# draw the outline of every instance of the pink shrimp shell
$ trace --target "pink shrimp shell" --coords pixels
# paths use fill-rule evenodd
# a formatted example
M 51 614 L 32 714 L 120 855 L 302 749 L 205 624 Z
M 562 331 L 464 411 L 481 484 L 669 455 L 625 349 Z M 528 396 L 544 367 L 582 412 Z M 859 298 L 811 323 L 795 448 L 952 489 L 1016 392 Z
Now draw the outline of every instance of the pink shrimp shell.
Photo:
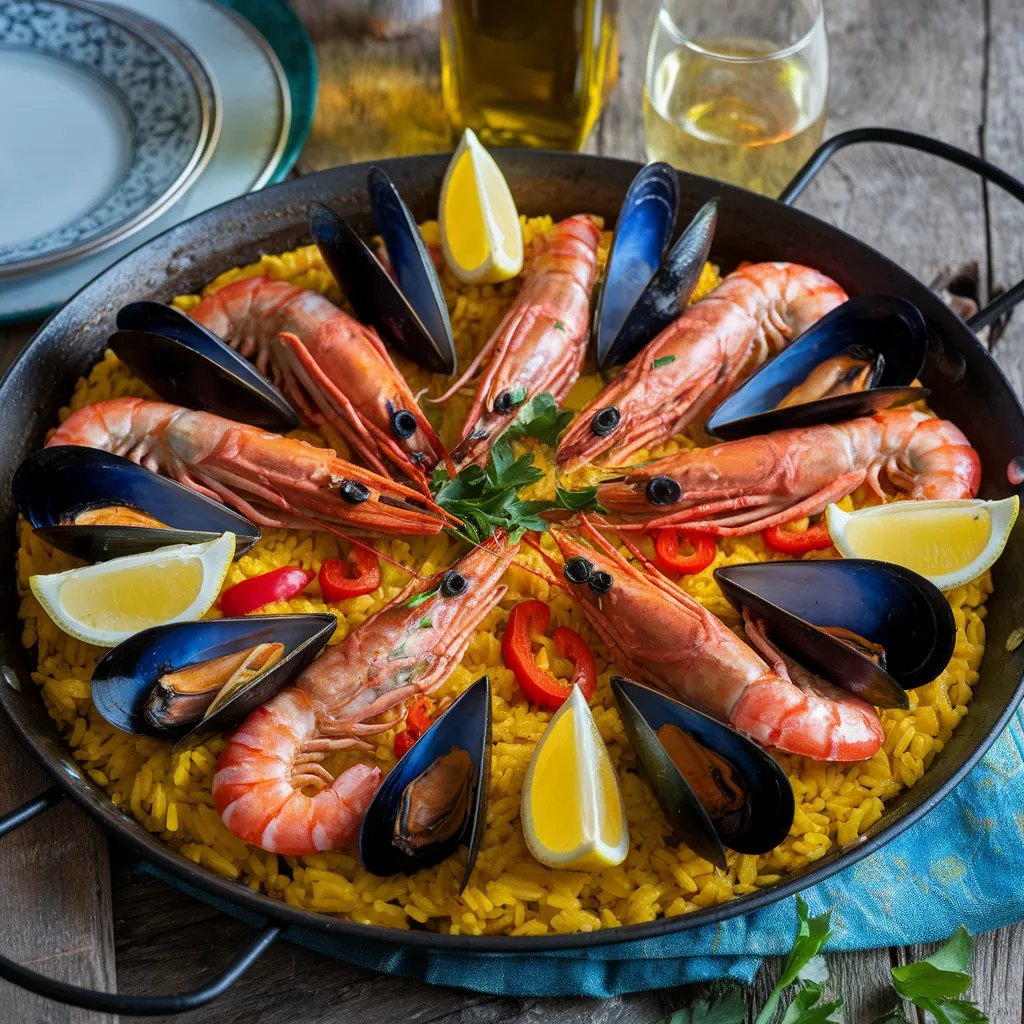
M 296 763 L 307 743 L 317 737 L 316 716 L 311 698 L 301 691 L 290 687 L 249 715 L 230 739 L 219 757 L 212 787 L 215 808 L 233 835 L 265 850 L 281 854 L 308 855 L 353 844 L 366 811 L 381 781 L 380 768 L 357 763 L 340 774 L 329 787 L 311 797 L 290 783 Z

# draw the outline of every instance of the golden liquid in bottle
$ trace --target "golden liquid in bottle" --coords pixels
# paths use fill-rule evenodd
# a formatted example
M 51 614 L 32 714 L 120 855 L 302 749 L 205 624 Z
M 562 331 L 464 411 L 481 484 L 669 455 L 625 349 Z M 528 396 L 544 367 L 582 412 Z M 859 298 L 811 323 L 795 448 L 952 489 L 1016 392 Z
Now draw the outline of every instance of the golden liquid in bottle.
M 458 130 L 470 126 L 487 146 L 522 146 L 577 150 L 582 147 L 618 77 L 618 23 L 617 0 L 445 0 L 441 46 L 443 91 L 447 113 Z
M 777 195 L 820 143 L 825 115 L 824 88 L 815 88 L 808 65 L 797 56 L 752 63 L 724 61 L 683 46 L 666 54 L 648 82 L 643 98 L 648 159 L 666 161 L 675 167 L 736 184 L 768 195 Z M 700 47 L 714 53 L 747 57 L 765 56 L 778 50 L 771 42 L 747 38 L 717 37 L 695 40 Z

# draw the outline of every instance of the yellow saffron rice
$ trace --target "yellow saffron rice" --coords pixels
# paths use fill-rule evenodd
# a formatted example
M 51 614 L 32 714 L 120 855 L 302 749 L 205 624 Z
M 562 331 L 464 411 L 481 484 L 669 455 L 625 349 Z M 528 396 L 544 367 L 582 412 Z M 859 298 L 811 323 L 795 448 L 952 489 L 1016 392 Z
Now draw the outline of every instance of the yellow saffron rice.
M 886 739 L 879 753 L 861 764 L 828 764 L 779 753 L 796 795 L 796 817 L 786 841 L 764 857 L 729 853 L 727 871 L 715 869 L 673 838 L 627 743 L 608 683 L 614 669 L 608 650 L 564 594 L 516 567 L 507 573 L 508 594 L 476 633 L 462 662 L 437 695 L 451 698 L 486 673 L 493 686 L 494 745 L 486 831 L 471 885 L 458 895 L 466 848 L 442 864 L 409 877 L 377 878 L 364 871 L 352 849 L 297 858 L 279 856 L 250 847 L 227 831 L 212 807 L 211 782 L 224 736 L 215 736 L 172 755 L 172 742 L 120 733 L 98 715 L 90 700 L 90 674 L 103 651 L 69 637 L 53 624 L 28 590 L 29 576 L 71 568 L 75 560 L 42 544 L 23 520 L 19 525 L 18 579 L 24 646 L 37 649 L 36 683 L 56 724 L 76 759 L 116 805 L 189 859 L 230 880 L 297 907 L 377 925 L 452 933 L 530 935 L 573 932 L 644 922 L 721 903 L 770 885 L 838 847 L 853 843 L 881 817 L 885 803 L 919 780 L 966 713 L 985 646 L 984 603 L 991 590 L 989 574 L 948 594 L 957 624 L 956 648 L 940 678 L 910 693 L 910 711 L 881 711 Z M 553 622 L 579 630 L 595 654 L 600 681 L 590 706 L 616 767 L 629 820 L 631 845 L 626 863 L 594 872 L 550 870 L 527 853 L 519 820 L 520 793 L 529 759 L 551 716 L 520 700 L 512 673 L 502 663 L 500 642 L 511 607 L 533 597 L 550 603 Z M 462 286 L 444 269 L 442 276 L 461 366 L 488 339 L 519 284 Z M 334 536 L 313 531 L 267 530 L 260 542 L 231 568 L 225 585 L 292 563 L 317 571 L 323 559 L 343 554 Z M 395 595 L 407 580 L 403 573 L 382 561 L 382 586 L 372 594 L 327 605 L 314 582 L 300 598 L 263 609 L 270 613 L 331 611 L 339 618 L 335 643 Z M 262 273 L 320 291 L 339 302 L 341 296 L 313 246 L 221 274 L 206 293 L 241 277 Z M 722 540 L 712 566 L 681 581 L 685 590 L 738 631 L 738 619 L 712 579 L 713 568 L 769 558 L 759 536 Z M 86 404 L 121 395 L 153 396 L 110 352 L 78 385 L 63 418 Z M 429 574 L 462 554 L 460 543 L 444 537 L 380 540 L 376 545 L 393 558 Z M 465 389 L 444 407 L 424 406 L 449 447 L 457 440 L 473 391 Z M 441 393 L 446 380 L 398 360 L 415 392 Z M 601 376 L 589 371 L 574 388 L 567 404 L 578 409 L 603 386 Z M 394 766 L 393 731 L 377 736 L 373 757 L 385 773 Z M 539 654 L 539 663 L 565 678 L 571 671 L 548 644 Z M 348 452 L 339 436 L 301 430 L 295 435 Z M 526 242 L 551 226 L 550 218 L 523 219 Z M 667 453 L 692 441 L 677 438 L 637 459 Z M 530 440 L 539 465 L 549 471 L 551 451 Z M 718 275 L 708 266 L 698 295 L 715 287 Z M 525 545 L 520 559 L 541 571 L 540 558 Z M 874 500 L 859 492 L 843 502 L 849 509 Z M 354 758 L 341 753 L 325 764 L 335 771 Z M 428 243 L 439 241 L 436 222 L 422 227 Z M 554 496 L 551 472 L 535 489 Z M 200 296 L 184 296 L 175 301 L 188 311 Z

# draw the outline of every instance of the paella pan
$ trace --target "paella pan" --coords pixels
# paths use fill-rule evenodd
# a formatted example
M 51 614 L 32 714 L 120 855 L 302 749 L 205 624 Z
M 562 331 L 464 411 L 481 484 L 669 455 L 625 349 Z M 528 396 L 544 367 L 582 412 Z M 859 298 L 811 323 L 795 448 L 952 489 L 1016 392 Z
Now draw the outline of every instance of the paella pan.
M 289 184 L 276 192 L 248 198 L 214 212 L 219 218 L 215 232 L 210 224 L 178 229 L 113 269 L 54 317 L 12 370 L 5 384 L 7 392 L 39 395 L 41 380 L 54 380 L 52 396 L 21 402 L 16 409 L 5 403 L 4 430 L 7 432 L 11 471 L 40 446 L 59 418 L 59 407 L 66 403 L 79 377 L 91 382 L 83 392 L 93 400 L 112 400 L 110 396 L 147 395 L 144 384 L 134 391 L 118 385 L 108 394 L 100 389 L 96 366 L 103 367 L 103 353 L 119 311 L 133 302 L 177 300 L 178 307 L 200 315 L 203 290 L 212 298 L 219 289 L 207 287 L 229 268 L 247 268 L 267 254 L 301 253 L 303 244 L 308 245 L 306 218 L 311 203 L 321 202 L 369 238 L 380 225 L 372 223 L 365 194 L 365 168 L 334 171 Z M 967 438 L 981 468 L 981 497 L 994 500 L 1014 493 L 1006 474 L 1012 460 L 1021 452 L 1021 411 L 1000 373 L 965 326 L 931 294 L 888 261 L 828 226 L 773 202 L 697 178 L 680 178 L 680 205 L 693 212 L 715 196 L 719 201 L 718 227 L 711 242 L 711 261 L 723 273 L 744 273 L 743 265 L 779 261 L 812 268 L 835 284 L 836 289 L 856 297 L 883 294 L 913 304 L 927 326 L 927 342 L 919 381 L 932 393 L 927 397 L 927 409 L 939 421 L 947 414 Z M 806 846 L 787 871 L 772 871 L 755 861 L 747 881 L 740 880 L 740 867 L 735 857 L 729 867 L 731 889 L 725 901 L 710 900 L 706 906 L 679 896 L 680 902 L 675 913 L 665 914 L 666 906 L 659 906 L 656 913 L 631 917 L 624 904 L 607 902 L 608 915 L 603 918 L 597 904 L 589 906 L 582 890 L 569 897 L 581 905 L 570 909 L 592 910 L 596 921 L 588 931 L 582 927 L 559 929 L 553 923 L 557 913 L 547 913 L 534 932 L 516 920 L 512 910 L 513 927 L 500 929 L 514 934 L 486 934 L 486 927 L 476 927 L 467 921 L 467 935 L 459 928 L 450 912 L 445 927 L 413 927 L 409 931 L 387 933 L 386 941 L 443 948 L 487 949 L 560 948 L 634 938 L 707 922 L 750 910 L 814 881 L 869 851 L 904 827 L 940 797 L 981 753 L 1016 704 L 1019 673 L 1012 664 L 1016 655 L 1007 649 L 1005 642 L 1017 623 L 1013 620 L 1018 597 L 1006 566 L 1013 562 L 1016 536 L 1011 537 L 1003 559 L 993 569 L 993 594 L 986 603 L 986 594 L 976 590 L 966 600 L 968 617 L 984 604 L 985 634 L 988 636 L 984 660 L 979 657 L 970 668 L 979 696 L 970 705 L 970 713 L 944 736 L 934 756 L 927 758 L 928 769 L 888 799 L 879 801 L 877 812 L 843 842 L 832 843 L 819 857 L 806 856 Z M 636 544 L 629 537 L 639 537 L 650 529 L 670 529 L 674 521 L 660 521 L 666 506 L 678 503 L 678 496 L 667 502 L 657 488 L 679 486 L 679 476 L 667 462 L 638 467 L 622 481 L 594 477 L 565 478 L 569 490 L 584 496 L 594 483 L 601 484 L 589 510 L 580 519 L 569 514 L 583 510 L 582 503 L 553 517 L 562 520 L 551 531 L 559 542 L 540 551 L 525 545 L 531 553 L 521 580 L 517 577 L 499 625 L 504 626 L 515 606 L 538 596 L 552 603 L 556 621 L 577 627 L 575 632 L 598 651 L 598 727 L 604 743 L 614 750 L 616 744 L 643 748 L 643 739 L 637 738 L 631 730 L 657 725 L 657 711 L 642 713 L 647 689 L 629 690 L 632 684 L 611 681 L 623 673 L 623 661 L 633 670 L 626 674 L 643 675 L 636 662 L 640 660 L 640 651 L 623 651 L 622 635 L 616 643 L 614 627 L 631 609 L 614 605 L 614 597 L 626 582 L 639 588 L 629 596 L 633 606 L 650 614 L 651 605 L 642 603 L 653 574 L 638 574 L 635 567 L 655 557 L 638 540 Z M 68 755 L 67 747 L 56 736 L 31 683 L 4 693 L 4 703 L 23 736 L 43 755 L 71 796 L 87 806 L 144 855 L 203 888 L 254 908 L 274 920 L 300 922 L 307 927 L 364 935 L 370 941 L 381 941 L 380 924 L 372 918 L 338 914 L 339 907 L 327 905 L 338 916 L 314 915 L 309 912 L 318 909 L 301 901 L 274 898 L 264 887 L 250 885 L 244 889 L 217 876 L 217 866 L 174 854 L 129 816 L 115 809 L 110 801 L 110 779 L 89 757 L 83 762 Z M 624 196 L 637 169 L 629 164 L 602 160 L 600 176 L 590 172 L 588 158 L 513 153 L 501 158 L 502 167 L 526 219 L 526 236 L 529 244 L 532 230 L 541 240 L 556 230 L 549 225 L 566 222 L 581 211 L 604 219 L 610 228 L 619 216 Z M 423 594 L 437 603 L 442 595 L 458 600 L 458 592 L 439 595 L 442 588 L 458 587 L 451 574 L 476 583 L 475 567 L 466 565 L 464 572 L 452 560 L 460 553 L 457 547 L 436 552 L 431 559 L 418 547 L 420 575 L 430 579 L 415 581 L 404 588 L 395 586 L 387 598 L 417 613 L 418 624 L 434 616 L 419 611 Z M 505 710 L 524 697 L 517 680 L 502 678 L 500 666 L 509 667 L 493 650 L 489 655 L 476 650 L 454 692 L 440 693 L 440 704 L 429 710 L 449 712 L 439 717 L 437 727 L 466 707 L 477 669 L 492 667 L 490 686 L 496 692 L 491 695 L 501 714 L 488 727 L 502 729 Z M 417 222 L 427 221 L 435 209 L 445 162 L 438 157 L 383 165 Z M 449 449 L 462 464 L 448 467 L 450 479 L 480 454 L 471 450 L 473 441 L 492 441 L 489 431 L 482 439 L 471 436 L 489 429 L 467 393 L 461 413 L 447 422 L 436 416 L 428 428 L 437 427 L 442 447 Z M 775 582 L 765 584 L 739 572 L 730 580 L 728 570 L 717 582 L 726 596 L 738 597 L 740 607 L 749 607 L 757 597 L 780 604 Z M 605 381 L 599 377 L 591 382 L 591 393 L 569 399 L 581 410 L 579 422 L 612 406 L 620 413 L 627 411 L 628 397 L 612 401 L 602 398 Z M 404 492 L 390 495 L 384 515 L 420 515 L 433 499 L 424 494 L 422 502 Z M 12 673 L 25 673 L 26 661 L 20 631 L 13 628 L 5 636 L 4 662 Z M 638 461 L 678 459 L 688 451 L 636 443 L 628 454 Z M 764 548 L 758 548 L 752 556 L 735 557 L 740 541 L 726 538 L 715 542 L 722 558 L 716 568 L 725 569 L 725 562 L 744 563 L 764 559 Z M 416 743 L 423 744 L 419 752 L 412 746 L 408 764 L 417 764 L 420 775 L 436 760 L 428 755 L 446 753 L 428 742 L 432 729 Z M 777 732 L 760 737 L 767 746 L 788 746 L 795 757 L 835 752 L 800 745 L 800 741 L 782 740 Z M 528 438 L 511 452 L 518 459 L 528 450 L 541 463 L 544 457 L 556 461 L 559 444 L 546 451 Z M 607 259 L 604 251 L 610 240 L 594 226 L 592 244 L 594 267 Z M 609 547 L 605 515 L 640 528 L 616 533 L 616 544 Z M 597 459 L 584 445 L 583 455 L 568 457 L 562 461 L 580 463 L 567 469 L 586 472 L 586 467 Z M 499 409 L 501 401 L 489 401 L 484 410 L 513 414 L 523 401 L 536 395 L 509 396 L 514 409 Z M 467 333 L 460 328 L 457 297 L 448 304 L 457 346 Z M 484 765 L 478 756 L 469 773 L 474 784 L 469 788 L 478 795 L 483 784 Z M 385 722 L 389 727 L 373 734 L 384 735 L 392 750 L 404 730 L 392 722 Z M 721 534 L 722 510 L 696 522 Z M 348 473 L 347 481 L 365 489 L 377 487 L 376 478 L 355 479 L 356 473 Z M 754 530 L 739 530 L 739 537 L 775 524 L 768 517 L 753 518 Z M 64 423 L 73 423 L 76 415 L 96 401 L 72 400 L 73 413 Z M 281 846 L 281 857 L 317 856 L 323 847 L 297 853 Z M 389 548 L 381 553 L 394 561 L 412 552 L 407 548 Z M 757 722 L 739 721 L 740 732 L 757 738 Z M 330 610 L 316 602 L 293 610 L 308 614 Z M 646 764 L 635 766 L 635 776 L 652 778 L 657 773 Z M 653 512 L 629 504 L 638 489 Z M 468 867 L 466 844 L 453 861 L 460 870 Z M 246 835 L 244 840 L 271 845 L 264 832 Z M 617 723 L 600 720 L 601 712 L 618 708 Z M 581 560 L 589 565 L 587 577 L 572 578 Z M 331 869 L 315 861 L 300 867 L 313 872 Z M 406 487 L 416 483 L 416 465 L 404 476 Z M 705 828 L 703 835 L 688 835 L 692 847 L 709 838 Z M 629 808 L 630 794 L 625 790 L 626 815 L 636 822 L 635 808 Z M 355 613 L 350 628 L 356 632 L 366 616 Z M 928 414 L 903 410 L 898 416 L 924 419 Z M 646 797 L 653 808 L 655 799 L 663 814 L 672 815 L 659 798 Z M 741 849 L 745 840 L 732 836 L 730 850 Z M 497 643 L 501 630 L 491 623 L 491 643 Z M 719 849 L 703 849 L 712 864 L 719 854 Z M 902 694 L 889 694 L 896 715 Z M 602 641 L 621 656 L 618 661 L 601 648 Z M 475 349 L 465 349 L 457 354 L 468 362 Z M 967 497 L 967 493 L 937 493 L 935 497 Z M 884 706 L 875 689 L 864 694 Z M 558 331 L 573 326 L 567 313 Z M 849 759 L 872 755 L 858 748 Z M 474 429 L 464 430 L 460 421 L 470 418 Z M 602 573 L 613 578 L 613 586 L 608 591 Z M 574 587 L 583 589 L 573 604 L 571 592 Z M 784 811 L 775 806 L 769 817 L 778 818 Z M 916 371 L 899 386 L 912 386 Z M 961 476 L 972 477 L 970 468 L 956 470 Z M 591 614 L 575 613 L 569 607 L 589 609 Z M 591 437 L 604 440 L 599 430 L 590 430 Z M 343 554 L 348 541 L 330 554 Z M 477 803 L 467 813 L 471 817 L 479 813 Z M 731 613 L 723 605 L 718 612 L 725 618 Z M 546 728 L 551 714 L 537 720 Z M 713 288 L 718 278 L 709 278 L 704 284 Z M 486 913 L 477 917 L 476 926 L 486 921 Z M 289 524 L 288 529 L 298 529 L 308 523 Z M 531 222 L 529 215 L 552 220 Z M 558 393 L 558 383 L 543 388 Z M 374 465 L 366 455 L 355 460 Z M 763 591 L 751 597 L 744 588 Z M 411 422 L 409 437 L 420 427 Z M 591 318 L 584 314 L 585 335 Z M 8 497 L 7 514 L 15 517 Z M 693 515 L 675 522 L 694 522 Z M 505 308 L 516 301 L 510 293 Z M 679 834 L 659 826 L 663 834 Z M 727 532 L 737 523 L 724 522 Z M 921 400 L 919 395 L 908 395 L 907 400 Z M 778 844 L 774 838 L 767 849 L 774 849 Z M 490 848 L 484 845 L 484 865 Z M 721 842 L 722 830 L 712 831 Z M 848 494 L 836 494 L 837 501 L 848 497 Z M 221 281 L 230 287 L 240 281 Z M 416 370 L 408 369 L 408 376 L 415 378 Z M 876 590 L 881 585 L 873 580 L 870 586 Z M 390 562 L 383 563 L 386 578 Z M 504 742 L 522 738 L 505 736 Z M 456 534 L 465 521 L 455 524 Z M 557 397 L 566 398 L 567 387 Z M 663 361 L 656 370 L 670 366 Z M 630 558 L 630 544 L 637 548 Z M 355 509 L 367 503 L 353 502 Z M 572 439 L 572 426 L 565 437 Z M 386 770 L 394 765 L 384 760 Z M 429 228 L 424 231 L 429 245 Z M 748 858 L 757 858 L 755 853 L 747 853 Z M 570 919 L 563 913 L 561 923 Z M 486 888 L 477 890 L 486 897 Z

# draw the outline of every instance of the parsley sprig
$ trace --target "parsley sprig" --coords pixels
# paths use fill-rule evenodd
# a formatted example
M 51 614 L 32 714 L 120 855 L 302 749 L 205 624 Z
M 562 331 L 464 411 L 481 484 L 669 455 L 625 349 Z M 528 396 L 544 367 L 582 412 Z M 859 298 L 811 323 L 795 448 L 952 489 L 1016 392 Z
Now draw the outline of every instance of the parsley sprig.
M 807 904 L 797 895 L 797 935 L 778 982 L 753 1024 L 840 1024 L 844 1018 L 842 997 L 826 998 L 824 993 L 829 971 L 820 950 L 831 934 L 831 910 L 814 918 L 809 918 Z M 962 925 L 939 951 L 924 961 L 892 968 L 893 993 L 924 1010 L 939 1024 L 988 1024 L 989 1019 L 974 1003 L 961 998 L 970 985 L 973 944 L 969 934 Z M 710 995 L 678 1011 L 661 1024 L 748 1024 L 747 1001 L 743 991 L 734 984 L 712 990 Z M 900 1004 L 892 1007 L 876 1024 L 909 1024 Z M 794 996 L 784 1011 L 779 1010 L 782 997 L 791 988 Z
M 550 391 L 536 396 L 521 406 L 516 417 L 504 433 L 503 438 L 508 439 L 524 436 L 532 437 L 554 449 L 557 445 L 557 438 L 572 419 L 574 414 L 571 410 L 560 410 Z

